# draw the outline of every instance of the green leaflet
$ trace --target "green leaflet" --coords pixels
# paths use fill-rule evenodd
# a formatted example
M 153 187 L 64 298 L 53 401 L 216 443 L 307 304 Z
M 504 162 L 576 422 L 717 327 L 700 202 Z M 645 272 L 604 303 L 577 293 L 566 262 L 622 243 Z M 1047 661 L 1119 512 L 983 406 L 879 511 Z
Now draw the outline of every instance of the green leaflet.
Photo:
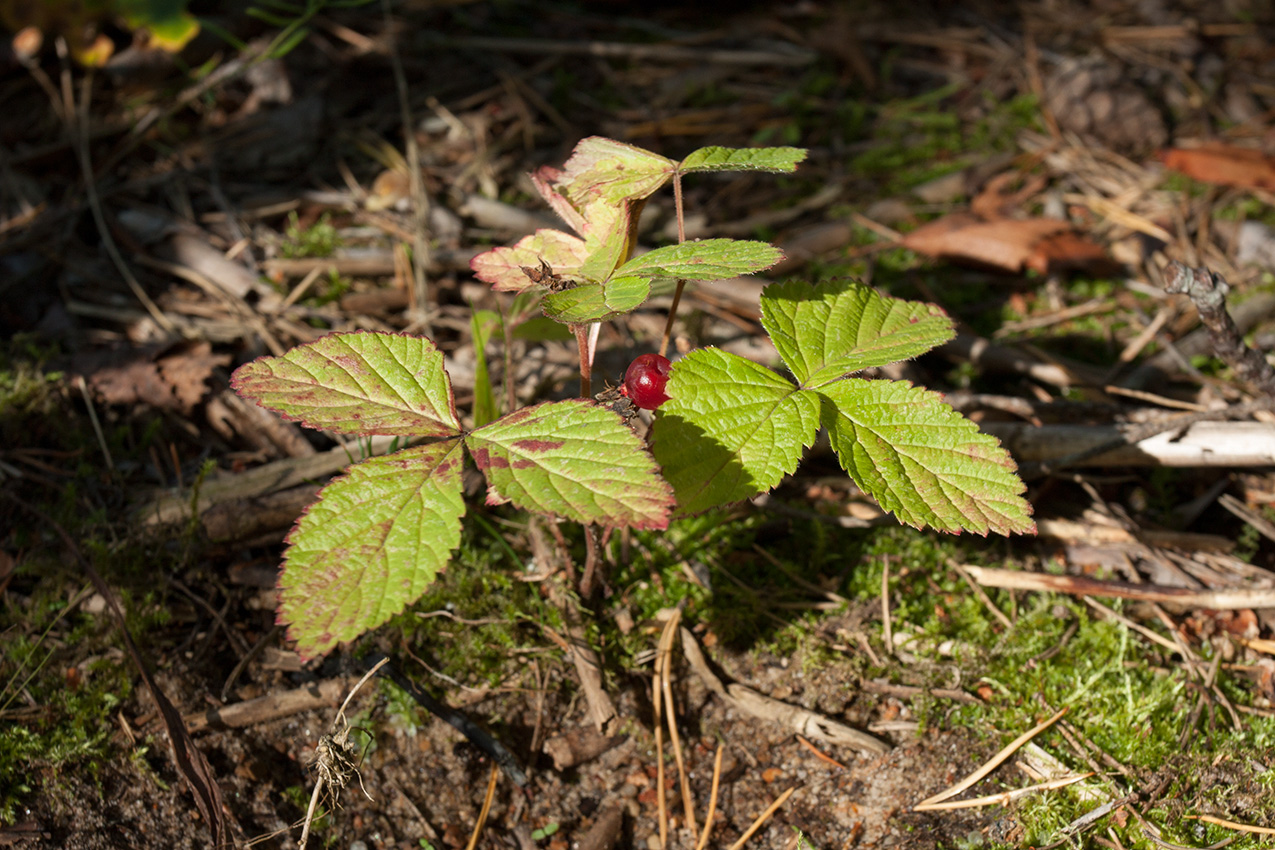
M 731 148 L 712 146 L 695 150 L 680 163 L 678 170 L 683 173 L 737 171 L 758 171 L 780 173 L 791 173 L 807 156 L 807 150 L 791 147 L 751 148 Z
M 598 200 L 614 206 L 648 197 L 672 177 L 674 166 L 672 161 L 642 148 L 607 138 L 594 136 L 580 141 L 560 172 L 554 173 L 553 187 L 580 210 Z
M 557 292 L 548 293 L 543 299 L 543 309 L 546 316 L 563 323 L 586 323 L 603 321 L 634 310 L 644 302 L 650 291 L 650 279 L 629 276 L 616 278 L 604 283 L 587 283 Z
M 263 357 L 239 367 L 232 376 L 231 385 L 239 393 L 306 426 L 348 434 L 441 437 L 457 434 L 460 429 L 449 378 L 443 368 L 443 355 L 429 339 L 404 335 L 364 332 L 329 335 L 295 348 L 280 357 Z
M 361 461 L 327 484 L 287 538 L 289 544 L 280 581 L 280 621 L 290 623 L 289 633 L 303 657 L 314 657 L 388 620 L 420 596 L 446 564 L 459 541 L 464 507 L 461 482 L 462 455 L 458 438 Z
M 804 447 L 813 443 L 819 417 L 818 398 L 814 393 L 794 387 L 791 382 L 752 361 L 712 348 L 696 350 L 674 364 L 667 388 L 670 399 L 661 408 L 654 432 L 652 449 L 677 497 L 679 513 L 695 513 L 726 503 L 746 499 L 771 488 L 797 468 Z
M 678 278 L 704 281 L 721 280 L 757 272 L 774 265 L 784 258 L 782 251 L 767 243 L 755 241 L 724 239 L 706 239 L 654 249 L 627 262 L 616 271 L 616 275 L 638 275 L 650 278 Z
M 586 400 L 576 400 L 544 403 L 516 411 L 468 435 L 465 444 L 489 482 L 488 504 L 514 503 L 518 508 L 560 515 L 579 522 L 650 529 L 667 527 L 673 496 L 639 439 L 617 414 Z
M 881 294 L 863 284 L 848 280 L 834 280 L 813 285 L 798 281 L 766 287 L 761 296 L 762 322 L 781 356 L 802 386 L 817 387 L 855 371 L 915 357 L 955 336 L 951 321 L 940 307 L 927 303 L 906 301 Z
M 821 387 L 822 421 L 842 465 L 858 485 L 901 521 L 916 527 L 930 526 L 947 532 L 973 531 L 980 534 L 1034 533 L 1030 505 L 1021 496 L 1024 486 L 1008 453 L 994 438 L 979 431 L 976 425 L 945 404 L 938 394 L 901 381 L 848 379 Z

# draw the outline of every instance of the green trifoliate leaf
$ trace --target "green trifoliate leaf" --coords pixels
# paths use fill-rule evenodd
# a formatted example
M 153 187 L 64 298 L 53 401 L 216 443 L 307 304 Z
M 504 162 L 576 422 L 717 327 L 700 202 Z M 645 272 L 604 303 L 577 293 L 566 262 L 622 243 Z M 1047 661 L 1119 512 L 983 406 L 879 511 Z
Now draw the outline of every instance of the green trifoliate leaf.
M 587 323 L 603 321 L 634 310 L 644 302 L 650 291 L 650 280 L 639 277 L 622 277 L 602 283 L 588 283 L 546 295 L 543 302 L 543 309 L 546 316 L 563 323 Z
M 579 142 L 562 169 L 541 169 L 539 175 L 548 182 L 575 207 L 582 210 L 596 200 L 615 205 L 648 197 L 671 178 L 675 166 L 671 160 L 636 146 L 603 137 L 588 137 Z
M 511 502 L 523 509 L 554 514 L 584 523 L 652 529 L 666 528 L 673 498 L 642 442 L 617 414 L 588 401 L 578 400 L 544 403 L 517 411 L 467 435 L 465 443 L 489 482 L 488 504 Z
M 660 408 L 653 435 L 652 450 L 676 496 L 679 512 L 694 513 L 727 503 L 746 499 L 773 487 L 798 467 L 803 447 L 813 444 L 819 420 L 819 402 L 816 393 L 795 388 L 790 381 L 747 359 L 712 348 L 696 350 L 674 364 L 666 390 L 670 398 Z
M 779 173 L 791 173 L 807 156 L 807 150 L 791 147 L 749 148 L 731 148 L 712 146 L 694 151 L 683 160 L 677 169 L 683 173 L 733 171 L 759 171 Z
M 627 262 L 616 271 L 616 275 L 639 275 L 649 278 L 659 277 L 706 281 L 720 280 L 757 272 L 774 265 L 784 258 L 782 251 L 765 242 L 716 238 L 682 243 L 652 250 Z
M 818 387 L 854 371 L 915 357 L 955 336 L 951 320 L 940 307 L 927 303 L 906 301 L 887 296 L 855 281 L 835 280 L 812 285 L 799 281 L 766 287 L 761 294 L 762 323 L 785 362 L 803 387 Z
M 979 431 L 975 424 L 948 406 L 939 395 L 902 381 L 848 379 L 822 386 L 818 392 L 823 398 L 822 422 L 841 463 L 857 484 L 902 522 L 917 527 L 930 526 L 946 532 L 972 531 L 984 535 L 991 531 L 1002 534 L 1035 532 L 1030 505 L 1021 495 L 1024 489 L 1012 459 L 996 439 Z
M 464 508 L 461 473 L 463 455 L 458 438 L 361 461 L 326 486 L 292 531 L 280 580 L 279 620 L 290 624 L 289 632 L 303 658 L 318 655 L 388 620 L 420 596 L 446 564 L 459 542 Z
M 358 332 L 331 334 L 295 348 L 280 357 L 262 357 L 237 369 L 230 382 L 240 394 L 307 426 L 346 434 L 444 436 L 456 434 L 460 429 L 449 379 L 443 367 L 443 355 L 429 339 L 388 333 Z

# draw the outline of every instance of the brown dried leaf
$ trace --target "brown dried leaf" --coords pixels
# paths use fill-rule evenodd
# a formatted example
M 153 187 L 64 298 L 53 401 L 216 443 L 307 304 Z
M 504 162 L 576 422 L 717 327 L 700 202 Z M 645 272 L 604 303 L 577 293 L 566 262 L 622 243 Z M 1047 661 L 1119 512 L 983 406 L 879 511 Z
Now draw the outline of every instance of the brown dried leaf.
M 1005 220 L 990 222 L 981 220 L 969 213 L 957 212 L 929 223 L 906 235 L 901 243 L 909 249 L 935 258 L 976 264 L 1010 272 L 1019 272 L 1026 266 L 1034 267 L 1045 260 L 1037 256 L 1037 247 L 1045 238 L 1069 231 L 1072 227 L 1068 222 L 1058 219 Z
M 1160 157 L 1167 167 L 1200 181 L 1229 186 L 1275 190 L 1275 157 L 1254 149 L 1220 144 L 1209 144 L 1197 148 L 1187 149 L 1167 149 L 1161 152 Z
M 204 397 L 207 391 L 206 383 L 216 367 L 229 365 L 230 356 L 212 353 L 210 342 L 199 340 L 185 342 L 159 349 L 87 357 L 78 364 L 77 372 L 85 373 L 88 385 L 98 400 L 104 403 L 121 405 L 141 403 L 160 409 L 169 409 L 188 414 Z

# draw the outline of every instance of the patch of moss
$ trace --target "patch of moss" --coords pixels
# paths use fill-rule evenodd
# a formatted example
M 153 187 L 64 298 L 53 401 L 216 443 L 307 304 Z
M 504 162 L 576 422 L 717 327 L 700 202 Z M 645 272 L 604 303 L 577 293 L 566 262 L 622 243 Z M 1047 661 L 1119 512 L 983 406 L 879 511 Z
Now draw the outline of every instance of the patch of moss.
M 279 246 L 280 254 L 288 259 L 331 257 L 340 245 L 340 238 L 335 226 L 331 222 L 330 213 L 324 212 L 314 223 L 307 227 L 301 227 L 297 214 L 294 212 L 289 214 L 288 223 L 285 228 L 284 237 Z
M 469 686 L 496 685 L 502 680 L 510 653 L 515 650 L 537 650 L 547 645 L 540 624 L 561 632 L 563 628 L 559 611 L 545 600 L 537 583 L 518 580 L 516 573 L 522 566 L 503 539 L 474 519 L 476 511 L 466 517 L 465 532 L 457 555 L 429 589 L 411 608 L 389 621 L 388 630 L 441 673 Z
M 24 613 L 9 608 L 0 620 L 0 708 L 8 715 L 0 727 L 0 825 L 14 823 L 24 803 L 39 793 L 56 793 L 59 777 L 71 770 L 94 778 L 111 753 L 112 712 L 132 691 L 126 667 L 106 657 L 76 667 L 76 661 L 83 655 L 82 637 L 98 630 L 91 618 L 76 614 L 58 624 L 56 633 L 36 635 L 25 633 L 21 624 L 36 620 L 55 621 L 64 602 L 43 596 L 32 599 Z

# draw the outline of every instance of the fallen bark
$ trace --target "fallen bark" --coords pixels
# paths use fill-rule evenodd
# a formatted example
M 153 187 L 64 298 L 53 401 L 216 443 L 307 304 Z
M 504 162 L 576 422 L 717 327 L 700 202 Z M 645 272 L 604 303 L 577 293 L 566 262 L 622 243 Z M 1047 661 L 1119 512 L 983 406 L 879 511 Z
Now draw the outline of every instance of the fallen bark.
M 360 458 L 356 450 L 339 447 L 315 455 L 282 459 L 242 473 L 227 474 L 205 481 L 199 488 L 194 510 L 201 515 L 214 506 L 253 498 L 299 486 L 335 473 Z M 145 501 L 135 509 L 134 516 L 146 527 L 180 522 L 189 519 L 192 511 L 192 493 L 188 490 L 168 489 Z M 402 438 L 371 437 L 371 455 L 385 454 L 397 438 L 400 448 L 403 444 Z
M 772 721 L 808 738 L 851 748 L 872 755 L 881 755 L 890 751 L 889 745 L 872 736 L 819 714 L 766 696 L 740 683 L 724 684 L 710 668 L 693 634 L 687 628 L 681 628 L 681 635 L 684 654 L 691 666 L 709 689 L 722 699 L 745 714 Z
M 1116 426 L 1032 425 L 1028 423 L 987 422 L 980 426 L 984 432 L 996 436 L 1019 463 L 1041 463 L 1080 455 L 1108 444 L 1115 446 L 1099 453 L 1069 461 L 1068 466 L 1101 467 L 1122 466 L 1216 467 L 1275 466 L 1275 425 L 1257 422 L 1201 421 L 1129 443 L 1127 432 Z

